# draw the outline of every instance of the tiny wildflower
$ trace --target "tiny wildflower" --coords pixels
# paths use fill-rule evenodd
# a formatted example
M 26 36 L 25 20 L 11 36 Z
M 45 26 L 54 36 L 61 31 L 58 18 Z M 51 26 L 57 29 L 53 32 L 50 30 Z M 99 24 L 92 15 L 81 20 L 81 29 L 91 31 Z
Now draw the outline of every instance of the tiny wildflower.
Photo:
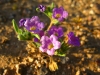
M 26 20 L 27 19 L 21 19 L 19 22 L 19 27 L 23 27 Z
M 31 18 L 26 19 L 25 23 L 24 24 L 25 28 L 31 32 L 35 33 L 39 33 L 44 27 L 44 23 L 42 21 L 41 23 L 38 17 L 38 16 L 34 16 Z
M 40 42 L 41 40 L 41 44 L 42 44 L 39 48 L 42 52 L 46 52 L 47 54 L 52 56 L 53 54 L 54 56 L 55 50 L 56 50 L 60 48 L 61 47 L 61 43 L 59 42 L 57 37 L 55 35 L 51 35 L 49 39 L 49 37 L 44 35 L 43 37 L 42 35 Z
M 49 36 L 50 35 L 54 34 L 55 35 L 59 38 L 63 36 L 63 28 L 59 26 L 60 27 L 54 26 L 52 26 L 48 32 Z
M 75 36 L 73 32 L 70 32 L 68 35 L 68 44 L 70 44 L 76 46 L 80 46 L 80 42 L 78 37 Z
M 68 13 L 62 8 L 64 7 L 60 7 L 58 8 L 54 8 L 53 11 L 53 16 L 52 17 L 60 21 L 63 21 L 66 17 L 67 19 Z
M 44 12 L 45 10 L 45 6 L 43 5 L 39 5 L 39 7 L 38 7 L 41 12 Z

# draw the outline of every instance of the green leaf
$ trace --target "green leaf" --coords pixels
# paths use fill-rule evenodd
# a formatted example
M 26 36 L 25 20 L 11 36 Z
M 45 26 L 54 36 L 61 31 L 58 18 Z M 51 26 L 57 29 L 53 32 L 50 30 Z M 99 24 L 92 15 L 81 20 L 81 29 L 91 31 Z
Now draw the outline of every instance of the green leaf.
M 66 53 L 63 53 L 59 51 L 57 51 L 56 50 L 55 55 L 62 56 L 66 56 Z
M 40 36 L 37 34 L 32 34 L 32 36 L 37 38 L 40 39 Z
M 52 10 L 51 6 L 48 6 L 44 12 L 44 14 L 50 18 L 52 17 Z
M 19 29 L 18 32 L 18 34 L 23 34 L 23 33 L 22 29 Z
M 17 36 L 18 40 L 26 40 L 26 39 L 22 34 L 18 34 Z
M 48 9 L 47 7 L 47 11 L 46 9 L 43 13 L 48 17 L 51 18 L 51 15 L 50 17 L 51 13 Z
M 56 50 L 55 55 L 61 56 L 65 56 L 68 50 L 69 50 L 69 46 L 64 42 L 63 42 L 60 49 Z
M 38 46 L 36 47 L 40 47 L 42 45 L 40 43 L 36 42 L 34 43 Z
M 53 19 L 54 26 L 55 25 L 59 23 L 60 22 L 56 19 Z
M 19 31 L 18 25 L 17 24 L 15 20 L 13 18 L 12 22 L 15 32 L 18 33 Z
M 28 32 L 24 32 L 23 35 L 28 41 L 29 38 L 29 33 Z
M 52 15 L 52 13 L 50 12 L 48 12 L 48 16 L 51 17 Z
M 26 31 L 22 31 L 24 32 L 20 32 L 22 33 L 17 35 L 19 36 L 17 36 L 19 40 L 31 40 L 33 37 L 30 32 Z
M 39 8 L 36 8 L 37 13 L 39 10 Z
M 55 6 L 53 2 L 52 2 L 50 6 L 50 7 L 52 10 Z

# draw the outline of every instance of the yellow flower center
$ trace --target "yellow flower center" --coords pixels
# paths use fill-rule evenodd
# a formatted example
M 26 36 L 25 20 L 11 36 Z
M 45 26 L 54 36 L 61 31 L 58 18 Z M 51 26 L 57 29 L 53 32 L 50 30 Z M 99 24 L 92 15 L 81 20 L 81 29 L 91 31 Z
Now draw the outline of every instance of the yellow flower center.
M 56 14 L 56 18 L 60 18 L 61 14 Z
M 29 29 L 32 30 L 36 30 L 36 27 L 33 26 Z
M 48 49 L 52 49 L 54 47 L 53 44 L 49 44 L 48 47 Z

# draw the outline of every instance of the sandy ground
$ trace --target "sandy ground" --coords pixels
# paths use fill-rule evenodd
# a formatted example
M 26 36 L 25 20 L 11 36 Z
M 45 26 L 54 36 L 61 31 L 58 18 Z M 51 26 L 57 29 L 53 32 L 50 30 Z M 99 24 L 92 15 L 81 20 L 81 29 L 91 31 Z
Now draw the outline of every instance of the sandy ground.
M 100 75 L 100 0 L 0 0 L 0 75 Z M 58 7 L 62 5 L 67 12 L 68 10 L 69 16 L 65 23 L 64 21 L 61 25 L 65 28 L 65 33 L 71 31 L 75 32 L 78 37 L 79 35 L 81 42 L 81 46 L 72 48 L 66 57 L 54 57 L 56 61 L 56 59 L 60 59 L 60 62 L 58 62 L 58 66 L 59 68 L 57 71 L 53 72 L 50 71 L 46 65 L 41 63 L 37 64 L 36 62 L 41 62 L 41 60 L 42 60 L 47 62 L 48 58 L 49 57 L 43 56 L 41 55 L 43 54 L 38 54 L 34 53 L 34 49 L 31 47 L 29 47 L 25 41 L 18 41 L 16 35 L 12 26 L 11 20 L 14 18 L 17 22 L 22 18 L 31 17 L 35 15 L 38 15 L 41 19 L 41 20 L 47 24 L 49 23 L 49 20 L 44 14 L 35 12 L 35 8 L 40 4 L 48 5 L 52 2 L 54 2 Z M 31 52 L 33 49 L 33 53 Z

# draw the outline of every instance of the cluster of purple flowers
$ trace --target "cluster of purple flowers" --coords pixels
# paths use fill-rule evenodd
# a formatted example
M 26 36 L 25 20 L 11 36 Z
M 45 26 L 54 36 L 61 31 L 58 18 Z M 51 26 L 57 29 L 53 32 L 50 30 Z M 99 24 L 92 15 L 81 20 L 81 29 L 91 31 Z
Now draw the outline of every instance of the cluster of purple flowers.
M 38 34 L 40 36 L 40 40 L 39 38 L 38 40 L 36 36 L 34 39 L 35 42 L 39 42 L 41 44 L 39 48 L 42 52 L 46 52 L 47 54 L 52 56 L 53 54 L 54 56 L 55 51 L 61 48 L 62 43 L 63 42 L 58 39 L 63 39 L 62 36 L 63 38 L 64 36 L 64 32 L 62 27 L 51 24 L 54 26 L 51 26 L 49 30 L 45 32 L 45 30 L 43 30 L 44 28 L 45 27 L 43 22 L 41 22 L 38 16 L 34 16 L 31 18 L 21 19 L 19 22 L 19 27 L 23 27 L 30 32 L 34 34 Z M 62 7 L 58 7 L 60 8 L 53 8 L 52 15 L 52 19 L 56 19 L 60 22 L 67 18 L 68 14 Z M 67 44 L 75 46 L 80 46 L 80 42 L 78 37 L 75 36 L 73 32 L 71 32 L 65 36 L 66 37 L 68 37 L 67 42 Z M 42 5 L 41 5 L 37 8 L 42 12 L 44 12 L 46 9 L 46 7 Z

